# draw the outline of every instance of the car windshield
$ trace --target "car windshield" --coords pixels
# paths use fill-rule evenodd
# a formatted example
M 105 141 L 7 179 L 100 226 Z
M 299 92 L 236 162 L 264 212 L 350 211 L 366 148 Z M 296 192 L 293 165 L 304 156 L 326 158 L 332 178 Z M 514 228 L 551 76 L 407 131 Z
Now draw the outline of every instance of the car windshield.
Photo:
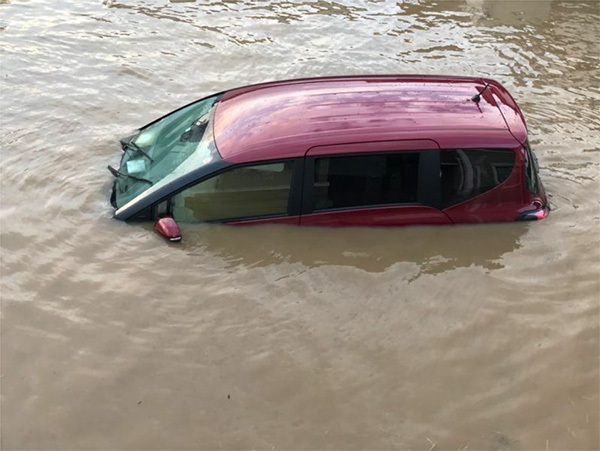
M 213 96 L 194 103 L 179 110 L 142 129 L 130 140 L 124 143 L 124 154 L 118 171 L 113 172 L 117 178 L 114 186 L 116 207 L 120 208 L 143 193 L 164 184 L 165 179 L 171 179 L 168 175 L 175 172 L 182 176 L 182 166 L 186 167 L 185 173 L 211 161 L 216 151 L 213 140 L 212 129 L 212 119 L 219 96 Z M 193 165 L 186 164 L 193 159 Z

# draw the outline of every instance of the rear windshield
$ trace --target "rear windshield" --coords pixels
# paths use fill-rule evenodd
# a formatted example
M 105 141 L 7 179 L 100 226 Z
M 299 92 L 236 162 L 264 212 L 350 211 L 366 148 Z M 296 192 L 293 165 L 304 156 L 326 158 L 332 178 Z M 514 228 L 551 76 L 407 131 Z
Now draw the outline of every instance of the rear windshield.
M 114 198 L 118 209 L 151 188 L 155 187 L 177 168 L 180 173 L 183 166 L 191 166 L 186 164 L 191 155 L 195 154 L 193 167 L 189 167 L 189 171 L 210 162 L 216 150 L 212 137 L 212 120 L 215 105 L 220 97 L 214 96 L 187 106 L 142 129 L 128 142 L 124 143 L 125 148 L 114 189 Z
M 501 184 L 510 176 L 514 166 L 514 151 L 509 149 L 458 149 L 441 151 L 441 188 L 442 194 L 441 199 L 443 208 L 459 203 L 486 192 Z
M 537 165 L 535 158 L 528 142 L 526 142 L 525 147 L 525 175 L 526 185 L 529 191 L 534 194 L 538 193 Z

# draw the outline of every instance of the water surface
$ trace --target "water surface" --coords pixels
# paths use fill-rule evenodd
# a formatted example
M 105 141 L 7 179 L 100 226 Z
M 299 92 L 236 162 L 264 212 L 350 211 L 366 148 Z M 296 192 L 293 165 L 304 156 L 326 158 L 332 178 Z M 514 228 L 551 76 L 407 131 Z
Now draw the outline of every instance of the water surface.
M 2 343 L 2 449 L 432 449 L 599 449 L 600 140 L 599 3 L 594 2 L 468 0 L 459 2 L 307 1 L 294 2 L 5 0 L 0 2 Z M 252 227 L 186 226 L 181 245 L 168 245 L 148 227 L 114 221 L 108 201 L 111 179 L 105 165 L 119 162 L 118 139 L 166 112 L 210 93 L 250 83 L 303 76 L 381 73 L 485 75 L 505 83 L 523 108 L 553 210 L 548 220 L 538 223 L 384 229 L 316 229 L 275 226 Z

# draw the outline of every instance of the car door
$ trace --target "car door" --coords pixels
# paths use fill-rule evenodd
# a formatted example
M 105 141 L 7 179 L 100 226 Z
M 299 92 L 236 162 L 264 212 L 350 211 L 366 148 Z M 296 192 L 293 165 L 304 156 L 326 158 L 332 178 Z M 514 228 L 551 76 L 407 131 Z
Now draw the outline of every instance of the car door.
M 426 224 L 450 224 L 450 220 L 439 208 L 440 202 L 439 147 L 434 140 L 403 140 L 312 147 L 306 154 L 304 169 L 304 186 L 300 224 L 316 226 L 392 226 Z

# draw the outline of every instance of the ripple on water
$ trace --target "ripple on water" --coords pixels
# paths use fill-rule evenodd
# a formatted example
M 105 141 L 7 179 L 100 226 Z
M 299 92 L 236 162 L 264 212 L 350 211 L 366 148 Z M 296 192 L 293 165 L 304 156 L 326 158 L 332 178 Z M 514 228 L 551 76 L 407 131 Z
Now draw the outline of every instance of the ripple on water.
M 283 448 L 464 449 L 598 449 L 598 432 L 600 205 L 597 200 L 599 173 L 598 9 L 596 2 L 510 2 L 481 0 L 429 3 L 361 2 L 185 2 L 36 0 L 29 2 L 0 2 L 2 118 L 1 155 L 2 366 L 3 447 L 10 449 L 90 449 Z M 304 229 L 292 227 L 255 227 L 183 226 L 184 243 L 166 244 L 149 226 L 112 221 L 108 197 L 111 182 L 105 166 L 119 158 L 118 138 L 173 109 L 212 92 L 270 79 L 357 73 L 445 73 L 488 76 L 504 82 L 522 106 L 554 212 L 542 223 L 393 229 Z

